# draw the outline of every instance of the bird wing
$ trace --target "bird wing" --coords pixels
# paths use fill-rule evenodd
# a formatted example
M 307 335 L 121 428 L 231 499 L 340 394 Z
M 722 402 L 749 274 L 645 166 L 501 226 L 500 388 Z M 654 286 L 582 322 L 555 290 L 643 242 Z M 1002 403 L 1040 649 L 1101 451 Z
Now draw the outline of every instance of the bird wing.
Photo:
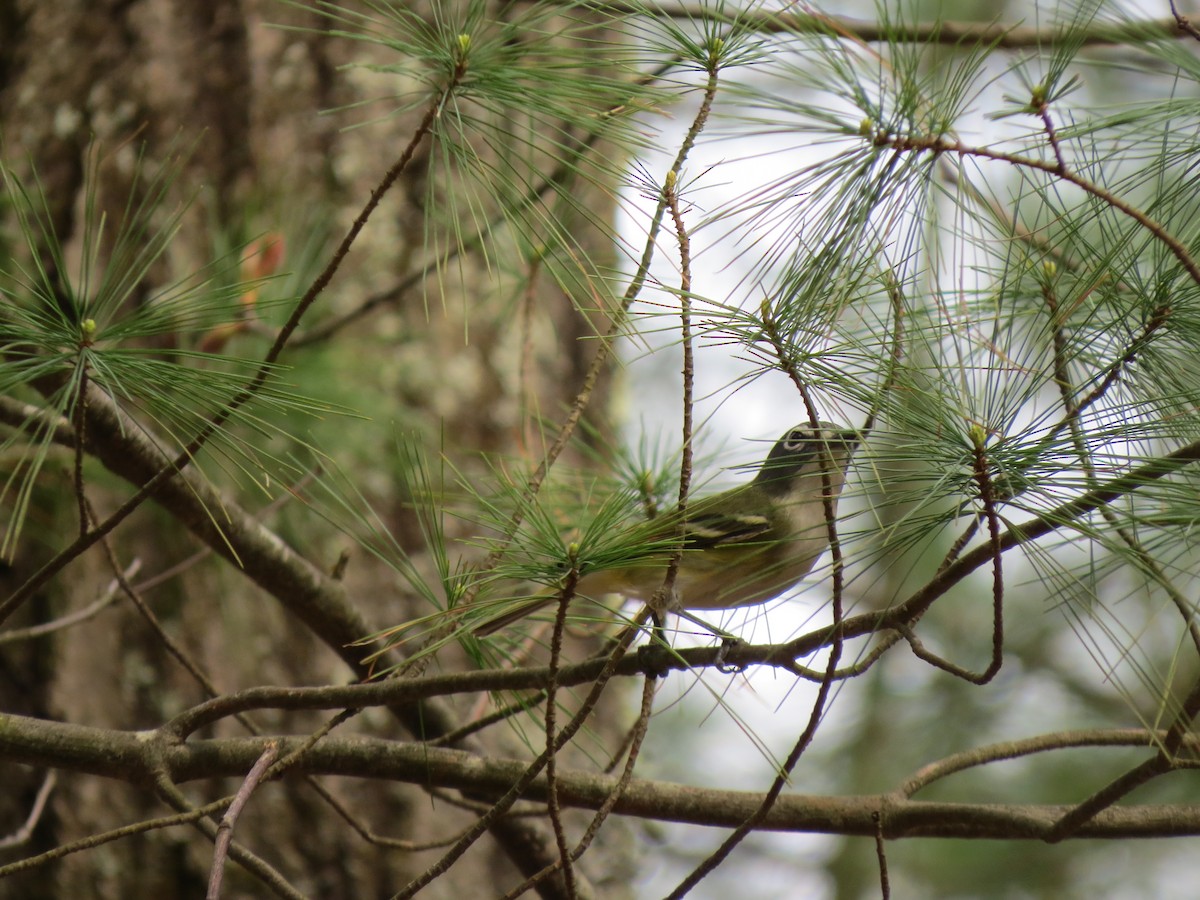
M 759 541 L 768 537 L 773 524 L 768 517 L 756 514 L 728 514 L 699 512 L 694 516 L 689 513 L 684 523 L 683 538 L 685 549 L 699 550 Z

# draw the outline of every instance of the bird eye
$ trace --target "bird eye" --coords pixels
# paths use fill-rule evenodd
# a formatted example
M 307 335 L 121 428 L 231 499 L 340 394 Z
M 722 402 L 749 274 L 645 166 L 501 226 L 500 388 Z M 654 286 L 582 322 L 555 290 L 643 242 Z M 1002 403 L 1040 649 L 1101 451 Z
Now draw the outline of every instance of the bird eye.
M 799 449 L 809 442 L 812 437 L 810 433 L 801 429 L 795 429 L 788 434 L 784 442 L 784 448 L 789 451 L 794 451 Z

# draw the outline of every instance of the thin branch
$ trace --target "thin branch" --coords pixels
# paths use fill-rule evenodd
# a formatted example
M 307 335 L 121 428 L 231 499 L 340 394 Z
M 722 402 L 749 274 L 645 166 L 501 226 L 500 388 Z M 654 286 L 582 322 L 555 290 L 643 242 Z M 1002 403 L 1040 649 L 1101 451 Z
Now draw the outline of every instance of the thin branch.
M 844 564 L 841 553 L 835 513 L 835 498 L 831 476 L 831 458 L 828 448 L 822 443 L 819 450 L 822 466 L 822 499 L 832 561 L 831 609 L 832 623 L 832 640 L 825 672 L 804 729 L 754 812 L 738 825 L 716 850 L 707 857 L 673 889 L 666 900 L 676 900 L 685 896 L 705 877 L 719 866 L 747 836 L 760 827 L 781 795 L 795 767 L 814 739 L 830 698 L 844 645 L 841 629 L 843 614 Z M 813 427 L 818 428 L 819 420 L 817 410 L 803 380 L 796 371 L 792 378 L 799 389 Z
M 1105 809 L 1110 808 L 1122 798 L 1137 788 L 1170 771 L 1172 767 L 1169 760 L 1161 755 L 1156 755 L 1123 774 L 1081 803 L 1067 811 L 1043 839 L 1048 843 L 1057 843 L 1077 833 L 1079 828 Z
M 1153 732 L 1142 729 L 1118 729 L 1098 731 L 1087 730 L 1056 732 L 1016 741 L 997 743 L 957 753 L 925 766 L 904 781 L 897 789 L 896 793 L 908 799 L 918 792 L 939 780 L 974 767 L 1002 761 L 1007 761 L 1041 753 L 1080 748 L 1119 747 L 1146 747 L 1162 741 L 1166 731 Z
M 137 822 L 57 846 L 51 850 L 0 867 L 0 879 L 5 878 L 61 860 L 68 856 L 129 837 L 146 834 L 152 831 L 189 824 L 195 820 L 221 811 L 232 799 L 227 797 L 219 801 L 196 808 L 189 812 Z
M 559 597 L 552 635 L 549 662 L 549 683 L 546 690 L 546 703 L 544 720 L 547 785 L 549 789 L 547 807 L 558 851 L 558 863 L 563 873 L 565 889 L 568 897 L 575 898 L 577 891 L 575 874 L 571 859 L 557 794 L 557 757 L 558 747 L 555 733 L 557 709 L 557 679 L 561 662 L 564 633 L 570 602 L 574 597 L 579 578 L 579 569 L 573 566 L 567 575 Z
M 998 543 L 1001 550 L 1005 551 L 1058 530 L 1111 502 L 1172 474 L 1200 460 L 1200 440 L 1148 462 L 1026 522 L 1010 525 L 999 537 Z M 903 601 L 878 614 L 871 613 L 853 617 L 842 622 L 841 631 L 847 637 L 873 633 L 877 630 L 898 627 L 922 615 L 935 600 L 973 571 L 994 557 L 995 549 L 990 542 L 964 553 L 958 560 L 942 569 L 928 582 Z M 786 654 L 799 657 L 814 651 L 831 637 L 828 630 L 807 634 L 785 645 Z
M 680 205 L 679 172 L 671 168 L 665 179 L 663 194 L 673 223 L 680 256 L 680 330 L 683 359 L 682 374 L 682 442 L 677 507 L 676 538 L 682 538 L 686 527 L 688 498 L 693 474 L 694 390 L 695 365 L 691 318 L 691 293 L 692 288 L 690 239 Z M 675 594 L 675 584 L 683 557 L 683 540 L 670 555 L 662 585 L 658 592 L 659 602 L 652 601 L 651 606 L 656 610 L 668 608 L 671 604 L 668 600 Z M 715 99 L 718 82 L 718 70 L 714 67 L 710 70 L 700 114 L 706 119 Z
M 795 767 L 812 742 L 824 714 L 835 683 L 845 639 L 841 628 L 843 620 L 844 560 L 842 555 L 835 512 L 836 498 L 831 475 L 832 457 L 827 447 L 822 444 L 819 448 L 822 488 L 821 497 L 832 563 L 830 649 L 829 657 L 806 725 L 757 808 L 707 857 L 667 895 L 669 900 L 685 897 L 705 877 L 719 866 L 747 836 L 759 827 L 781 795 Z M 764 302 L 761 316 L 765 333 L 775 350 L 780 369 L 787 373 L 798 390 L 813 428 L 819 428 L 820 416 L 811 391 L 799 371 L 771 315 L 768 305 Z M 900 321 L 897 317 L 897 335 Z
M 331 709 L 401 705 L 443 696 L 484 691 L 501 692 L 542 691 L 548 686 L 548 671 L 544 666 L 531 668 L 482 670 L 420 678 L 318 688 L 251 688 L 201 704 L 176 716 L 163 727 L 179 739 L 226 716 L 256 708 L 303 709 Z M 999 543 L 1005 551 L 1054 531 L 1096 508 L 1200 459 L 1200 441 L 1118 478 L 1027 523 L 1014 524 L 1000 535 Z M 734 666 L 768 665 L 792 670 L 796 660 L 813 654 L 830 640 L 831 627 L 824 627 L 783 643 L 756 645 L 743 642 L 728 648 L 700 647 L 678 649 L 666 662 L 670 669 L 685 670 L 714 666 L 723 659 Z M 922 614 L 935 599 L 993 557 L 993 547 L 986 545 L 970 551 L 901 603 L 884 611 L 863 614 L 845 619 L 840 630 L 847 638 L 878 635 L 881 631 L 901 629 Z M 603 660 L 589 660 L 560 668 L 557 681 L 560 687 L 591 683 L 609 664 Z M 643 675 L 652 670 L 638 654 L 618 659 L 613 668 L 615 676 Z M 862 672 L 858 666 L 837 670 L 838 677 L 851 677 Z
M 1046 277 L 1042 290 L 1050 321 L 1052 354 L 1051 361 L 1053 379 L 1058 388 L 1066 422 L 1088 486 L 1093 488 L 1097 482 L 1095 470 L 1084 434 L 1080 415 L 1085 403 L 1091 403 L 1099 388 L 1081 403 L 1074 401 L 1076 390 L 1068 367 L 1068 347 L 1065 329 L 1065 319 L 1061 313 L 1056 292 L 1051 279 L 1052 271 L 1045 271 Z M 1115 512 L 1107 505 L 1100 508 L 1100 513 L 1118 537 L 1136 556 L 1139 563 L 1165 591 L 1180 614 L 1195 649 L 1200 657 L 1200 625 L 1197 621 L 1194 607 L 1173 584 L 1152 554 L 1144 547 L 1131 530 L 1121 525 Z M 1135 343 L 1136 347 L 1149 338 L 1150 334 L 1144 327 L 1142 336 Z M 1131 356 L 1127 351 L 1121 362 Z
M 708 874 L 720 865 L 741 842 L 748 835 L 764 826 L 772 810 L 782 795 L 783 790 L 790 780 L 791 774 L 803 754 L 811 744 L 822 718 L 835 681 L 832 677 L 841 652 L 842 642 L 840 636 L 835 636 L 825 677 L 818 687 L 818 692 L 804 730 L 795 743 L 768 790 L 761 798 L 752 813 L 744 819 L 722 843 L 718 849 L 712 853 L 668 894 L 668 900 L 677 900 L 684 897 Z
M 6 850 L 26 844 L 31 839 L 33 831 L 36 827 L 45 809 L 50 796 L 57 782 L 57 773 L 52 770 L 46 773 L 38 790 L 25 822 L 16 830 L 0 839 L 0 850 Z
M 1057 164 L 1056 173 L 1061 175 L 1067 171 L 1067 166 L 1057 133 L 1054 127 L 1048 103 L 1043 99 L 1036 102 L 1036 112 L 1041 120 Z
M 993 576 L 992 593 L 993 617 L 992 640 L 992 658 L 987 668 L 976 678 L 971 679 L 972 683 L 979 685 L 988 684 L 1002 667 L 1004 636 L 1003 603 L 1004 596 L 1003 551 L 1000 545 L 1000 518 L 996 506 L 996 498 L 990 475 L 984 437 L 980 429 L 974 449 L 974 475 L 977 482 L 985 520 L 987 524 L 989 544 L 992 551 Z
M 330 718 L 318 728 L 305 737 L 303 741 L 289 751 L 271 765 L 268 777 L 277 778 L 290 769 L 294 768 L 303 758 L 305 754 L 309 752 L 337 728 L 358 715 L 362 710 L 355 708 L 342 710 Z
M 280 872 L 264 860 L 241 845 L 231 842 L 229 846 L 229 856 L 241 865 L 245 870 L 276 895 L 287 900 L 305 900 L 304 895 L 290 885 Z M 167 803 L 181 812 L 190 813 L 196 811 L 192 803 L 163 772 L 153 779 L 156 791 Z M 218 836 L 218 826 L 207 817 L 197 817 L 188 822 L 215 842 Z
M 261 782 L 268 768 L 275 759 L 278 749 L 277 744 L 269 743 L 262 754 L 248 773 L 232 802 L 220 820 L 217 830 L 206 900 L 219 900 L 223 878 L 225 862 L 232 842 L 232 835 L 238 819 L 254 791 Z
M 1177 26 L 1181 32 L 1185 33 L 1200 41 L 1200 32 L 1192 22 L 1189 17 L 1182 14 L 1178 11 L 1175 0 L 1170 0 L 1170 7 Z
M 357 307 L 338 317 L 316 326 L 309 332 L 294 339 L 293 346 L 301 347 L 327 339 L 345 327 L 380 307 L 397 303 L 429 278 L 431 274 L 442 272 L 456 258 L 479 249 L 483 244 L 485 236 L 512 219 L 512 211 L 501 211 L 483 224 L 476 232 L 451 246 L 433 261 L 428 261 L 415 271 L 411 272 L 392 288 L 368 297 Z M 561 191 L 578 171 L 582 160 L 607 133 L 605 127 L 597 127 L 576 138 L 572 146 L 565 148 L 555 169 L 540 182 L 528 190 L 513 206 L 517 213 L 531 207 L 554 191 Z M 634 81 L 634 87 L 647 87 L 660 79 L 677 64 L 676 60 L 658 66 Z M 606 110 L 595 118 L 601 126 L 628 109 L 630 104 L 623 102 Z
M 971 541 L 978 530 L 979 519 L 975 517 L 953 543 L 938 567 L 938 574 L 942 572 L 958 559 L 962 552 Z
M 885 841 L 882 824 L 882 815 L 876 812 L 873 817 L 877 827 L 875 838 L 875 846 L 877 863 L 880 876 L 881 900 L 890 900 L 890 890 Z
M 477 814 L 484 814 L 491 809 L 492 803 L 469 799 L 451 790 L 433 787 L 425 787 L 427 794 L 451 806 Z M 513 808 L 505 813 L 505 818 L 522 817 L 536 817 L 543 818 L 548 815 L 547 804 L 529 801 L 519 801 L 521 808 Z M 439 840 L 435 846 L 439 849 L 450 846 L 465 834 L 466 829 L 462 829 L 454 838 Z
M 877 633 L 880 642 L 853 664 L 833 671 L 834 680 L 844 680 L 860 676 L 870 669 L 887 651 L 905 636 L 902 630 L 894 630 L 884 633 Z M 819 684 L 827 677 L 827 673 L 804 666 L 791 659 L 770 663 L 779 666 L 805 680 Z
M 215 684 L 179 643 L 170 637 L 156 615 L 129 582 L 128 577 L 121 569 L 119 562 L 109 540 L 105 538 L 100 542 L 107 562 L 117 584 L 122 592 L 149 626 L 158 640 L 167 651 L 192 678 L 210 698 L 219 696 L 220 692 Z M 257 733 L 256 729 L 241 715 L 236 717 L 252 735 Z M 90 521 L 96 521 L 95 512 L 90 503 L 85 506 Z
M 887 371 L 864 421 L 861 431 L 865 434 L 872 430 L 884 404 L 884 399 L 896 384 L 900 368 L 905 356 L 905 321 L 904 292 L 891 270 L 884 272 L 885 284 L 892 312 L 891 345 Z
M 198 730 L 229 716 L 256 709 L 319 710 L 397 706 L 444 696 L 490 692 L 544 691 L 550 683 L 549 667 L 528 667 L 519 669 L 478 670 L 412 679 L 399 679 L 326 687 L 253 687 L 201 703 L 175 716 L 162 727 L 175 740 L 183 740 Z M 556 680 L 560 688 L 592 683 L 612 664 L 614 677 L 644 675 L 654 670 L 637 653 L 620 656 L 614 664 L 607 658 L 595 659 L 560 667 Z M 789 668 L 793 661 L 777 658 L 787 644 L 759 645 L 740 643 L 724 651 L 724 658 L 732 664 L 749 666 L 759 663 Z M 693 647 L 674 650 L 668 662 L 669 668 L 683 671 L 717 665 L 722 659 L 722 649 L 715 647 Z M 521 708 L 538 702 L 536 696 Z M 860 673 L 846 669 L 846 677 Z
M 673 2 L 642 3 L 625 0 L 605 0 L 604 10 L 631 15 L 652 14 L 694 22 L 711 21 L 737 24 L 746 30 L 767 34 L 809 34 L 823 36 L 842 36 L 869 43 L 904 43 L 951 46 L 978 44 L 1005 49 L 1031 49 L 1048 50 L 1066 41 L 1075 46 L 1127 45 L 1181 36 L 1187 29 L 1187 19 L 1176 14 L 1176 19 L 1151 19 L 1132 22 L 1095 23 L 1080 31 L 1056 26 L 1044 28 L 997 23 L 942 21 L 912 24 L 873 21 L 817 14 L 756 10 L 725 13 L 712 4 Z
M 541 690 L 524 699 L 516 701 L 471 721 L 453 731 L 429 741 L 429 746 L 453 746 L 464 738 L 477 733 L 493 725 L 529 711 L 539 705 L 546 698 L 546 690 Z
M 86 362 L 79 367 L 78 384 L 74 400 L 74 429 L 75 445 L 73 449 L 73 476 L 78 516 L 79 538 L 86 538 L 89 527 L 88 502 L 86 497 L 83 464 L 85 453 L 86 417 L 88 374 Z
M 955 677 L 972 684 L 981 684 L 982 675 L 948 660 L 937 653 L 929 649 L 917 635 L 910 624 L 896 625 L 896 633 L 905 640 L 914 656 L 924 662 Z M 993 664 L 996 657 L 993 651 Z M 996 643 L 993 639 L 993 649 Z M 997 633 L 993 629 L 993 636 Z
M 12 629 L 0 632 L 0 645 L 46 636 L 90 620 L 112 604 L 120 594 L 121 586 L 118 579 L 114 577 L 99 598 L 80 610 L 39 625 L 18 629 Z M 140 559 L 135 558 L 121 574 L 127 580 L 135 576 L 142 564 Z
M 417 852 L 435 849 L 440 849 L 453 843 L 461 835 L 458 834 L 445 838 L 419 842 L 382 835 L 364 826 L 344 805 L 341 801 L 312 776 L 306 776 L 306 782 L 338 816 L 368 844 L 409 852 Z M 439 797 L 449 802 L 449 798 Z M 431 791 L 436 797 L 438 792 Z

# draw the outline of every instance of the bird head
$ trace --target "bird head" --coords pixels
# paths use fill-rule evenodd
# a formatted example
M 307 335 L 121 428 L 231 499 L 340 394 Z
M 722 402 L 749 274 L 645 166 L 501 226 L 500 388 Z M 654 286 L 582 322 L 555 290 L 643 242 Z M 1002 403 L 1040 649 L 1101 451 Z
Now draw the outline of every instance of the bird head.
M 838 491 L 847 466 L 855 448 L 862 438 L 862 434 L 856 430 L 843 428 L 829 422 L 820 422 L 815 429 L 808 425 L 799 425 L 789 430 L 774 445 L 752 483 L 775 495 L 784 495 L 792 490 L 797 479 L 807 475 L 820 476 L 824 468 L 834 480 L 834 492 Z

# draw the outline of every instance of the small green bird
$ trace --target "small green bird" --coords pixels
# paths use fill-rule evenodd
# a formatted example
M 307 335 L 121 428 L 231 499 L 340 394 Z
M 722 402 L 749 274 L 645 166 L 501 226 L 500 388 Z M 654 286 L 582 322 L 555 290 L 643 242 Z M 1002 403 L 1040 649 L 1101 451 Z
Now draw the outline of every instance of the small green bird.
M 829 545 L 822 472 L 827 475 L 834 510 L 843 487 L 849 463 L 862 433 L 821 421 L 815 430 L 805 425 L 791 428 L 773 447 L 754 478 L 747 484 L 688 503 L 682 518 L 676 512 L 637 526 L 649 548 L 645 557 L 619 567 L 582 573 L 575 593 L 594 598 L 612 594 L 651 603 L 663 583 L 672 552 L 682 549 L 673 597 L 668 597 L 661 610 L 733 608 L 767 602 L 801 581 Z M 473 627 L 477 635 L 489 635 L 556 601 L 554 596 L 540 595 Z

